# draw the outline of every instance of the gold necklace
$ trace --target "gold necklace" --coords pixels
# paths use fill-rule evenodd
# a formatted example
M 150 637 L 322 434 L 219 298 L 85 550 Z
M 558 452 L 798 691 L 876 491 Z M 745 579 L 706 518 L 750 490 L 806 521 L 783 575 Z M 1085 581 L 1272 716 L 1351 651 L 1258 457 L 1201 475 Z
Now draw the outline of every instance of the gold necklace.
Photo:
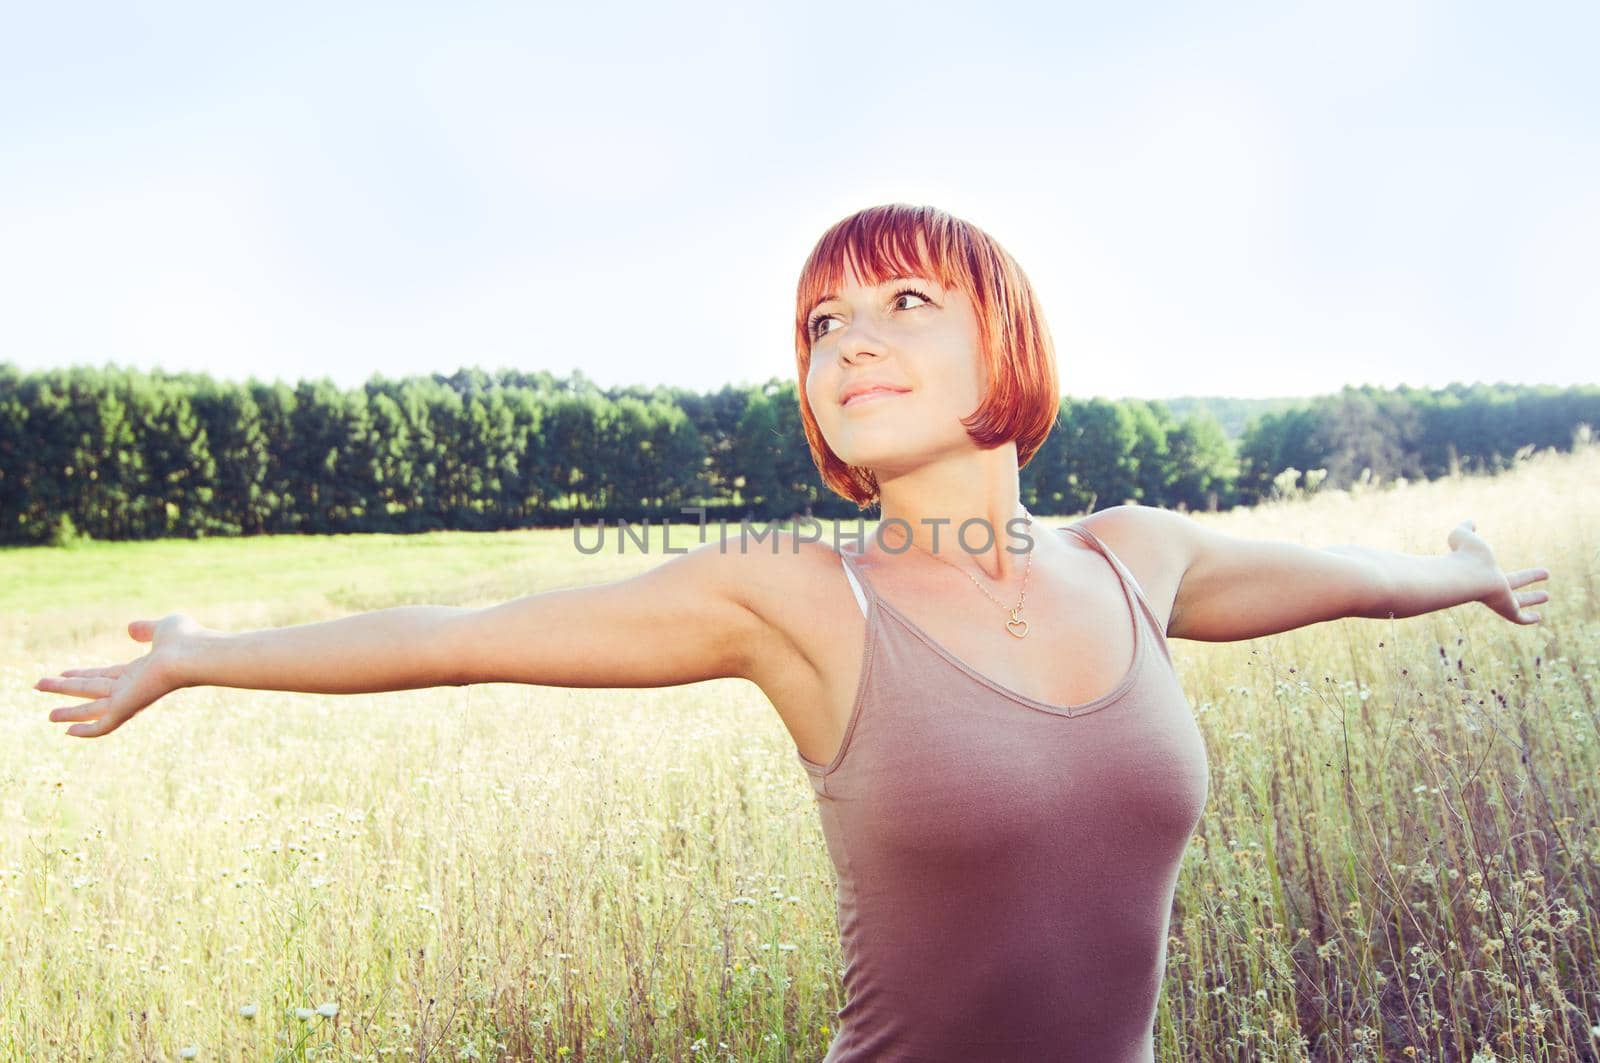
M 1027 551 L 1028 556 L 1021 588 L 1021 594 L 1015 607 L 1008 608 L 985 589 L 971 573 L 936 555 L 917 544 L 913 540 L 911 544 L 930 556 L 962 572 L 988 597 L 1003 609 L 1009 611 L 1010 617 L 1005 623 L 1006 631 L 1017 638 L 1025 638 L 1029 629 L 1028 621 L 1019 618 L 1025 599 L 1028 576 L 1030 572 L 1033 552 L 1031 548 Z M 1023 512 L 1028 521 L 1026 528 L 1031 529 L 1032 517 L 1024 507 Z

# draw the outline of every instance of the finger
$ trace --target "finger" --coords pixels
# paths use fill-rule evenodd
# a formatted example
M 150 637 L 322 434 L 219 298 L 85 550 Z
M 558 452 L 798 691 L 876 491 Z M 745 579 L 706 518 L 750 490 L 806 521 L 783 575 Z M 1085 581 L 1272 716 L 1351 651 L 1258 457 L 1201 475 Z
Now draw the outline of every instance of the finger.
M 127 666 L 125 663 L 120 665 L 67 669 L 57 673 L 62 676 L 96 677 L 101 676 L 111 678 L 117 678 Z
M 49 714 L 49 721 L 54 722 L 75 722 L 96 720 L 109 710 L 109 703 L 105 698 L 94 701 L 72 706 L 64 706 L 53 709 Z
M 1543 568 L 1529 568 L 1510 573 L 1506 576 L 1509 585 L 1514 589 L 1530 583 L 1548 579 L 1548 571 Z
M 67 730 L 66 735 L 89 738 L 99 737 L 110 733 L 118 728 L 125 721 L 116 714 L 108 713 L 97 722 L 76 724 Z
M 114 680 L 107 678 L 56 678 L 46 677 L 34 685 L 40 691 L 86 697 L 104 697 L 110 694 L 114 686 Z
M 1547 592 L 1541 591 L 1531 591 L 1527 592 L 1517 592 L 1516 599 L 1520 606 L 1538 605 L 1549 601 L 1549 596 Z
M 152 640 L 157 621 L 153 620 L 135 620 L 128 625 L 128 630 L 131 637 L 137 641 L 148 642 Z

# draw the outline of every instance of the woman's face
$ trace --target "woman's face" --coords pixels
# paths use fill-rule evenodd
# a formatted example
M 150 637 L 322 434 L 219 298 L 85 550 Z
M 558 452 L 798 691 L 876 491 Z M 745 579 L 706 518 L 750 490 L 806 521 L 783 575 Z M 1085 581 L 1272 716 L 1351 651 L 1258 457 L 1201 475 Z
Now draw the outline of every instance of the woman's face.
M 927 275 L 892 278 L 870 287 L 848 271 L 840 288 L 810 311 L 811 360 L 804 388 L 820 430 L 833 451 L 849 465 L 873 469 L 881 477 L 910 469 L 934 456 L 975 447 L 960 419 L 973 413 L 983 398 L 984 376 L 977 312 L 964 290 L 943 287 Z M 882 385 L 898 392 L 841 401 L 846 390 L 860 383 Z

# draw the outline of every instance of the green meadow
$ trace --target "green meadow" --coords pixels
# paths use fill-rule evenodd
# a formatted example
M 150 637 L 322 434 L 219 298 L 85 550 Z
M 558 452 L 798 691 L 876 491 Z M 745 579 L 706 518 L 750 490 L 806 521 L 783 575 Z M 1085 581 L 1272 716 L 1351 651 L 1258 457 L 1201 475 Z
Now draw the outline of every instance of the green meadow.
M 411 602 L 472 605 L 627 576 L 664 560 L 655 526 L 651 551 L 579 555 L 570 530 L 107 543 L 0 553 L 0 1059 L 132 1060 L 820 1060 L 842 999 L 834 883 L 810 788 L 784 727 L 756 687 L 739 679 L 638 691 L 494 685 L 341 696 L 203 688 L 175 692 L 105 739 L 70 739 L 47 711 L 78 700 L 31 690 L 39 676 L 139 656 L 126 622 L 180 610 L 224 631 L 300 623 Z M 1600 499 L 1600 447 L 1536 455 L 1506 474 L 1319 494 L 1199 518 L 1240 536 L 1442 553 L 1449 528 L 1470 516 L 1507 569 L 1541 564 L 1551 572 L 1544 624 L 1519 629 L 1476 604 L 1405 621 L 1346 620 L 1239 645 L 1172 644 L 1210 756 L 1211 795 L 1178 884 L 1156 1040 L 1161 1060 L 1594 1060 L 1600 1056 Z M 687 526 L 671 533 L 675 548 L 698 541 Z

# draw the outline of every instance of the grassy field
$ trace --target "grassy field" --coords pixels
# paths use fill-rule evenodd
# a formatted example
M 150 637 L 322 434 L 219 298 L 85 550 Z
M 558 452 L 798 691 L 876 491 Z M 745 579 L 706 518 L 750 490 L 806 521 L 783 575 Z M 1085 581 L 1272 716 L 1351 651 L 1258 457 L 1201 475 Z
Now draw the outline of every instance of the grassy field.
M 613 579 L 661 562 L 662 553 L 580 557 L 568 531 L 222 540 L 0 551 L 0 1001 L 0 1059 L 663 1059 L 820 1060 L 841 998 L 834 884 L 808 784 L 781 723 L 754 686 L 734 680 L 663 689 L 605 691 L 495 685 L 347 697 L 193 688 L 170 696 L 107 739 L 71 740 L 45 714 L 69 699 L 30 690 L 39 675 L 137 656 L 124 624 L 178 609 L 225 630 L 300 623 L 403 603 L 485 604 L 551 588 Z M 1179 881 L 1157 1037 L 1161 1060 L 1600 1059 L 1600 710 L 1595 706 L 1600 653 L 1600 448 L 1569 456 L 1539 455 L 1508 475 L 1322 496 L 1203 519 L 1238 535 L 1440 552 L 1450 526 L 1470 515 L 1508 568 L 1543 564 L 1551 573 L 1544 625 L 1518 629 L 1476 605 L 1401 622 L 1344 621 L 1241 645 L 1173 644 L 1210 755 L 1211 797 Z

